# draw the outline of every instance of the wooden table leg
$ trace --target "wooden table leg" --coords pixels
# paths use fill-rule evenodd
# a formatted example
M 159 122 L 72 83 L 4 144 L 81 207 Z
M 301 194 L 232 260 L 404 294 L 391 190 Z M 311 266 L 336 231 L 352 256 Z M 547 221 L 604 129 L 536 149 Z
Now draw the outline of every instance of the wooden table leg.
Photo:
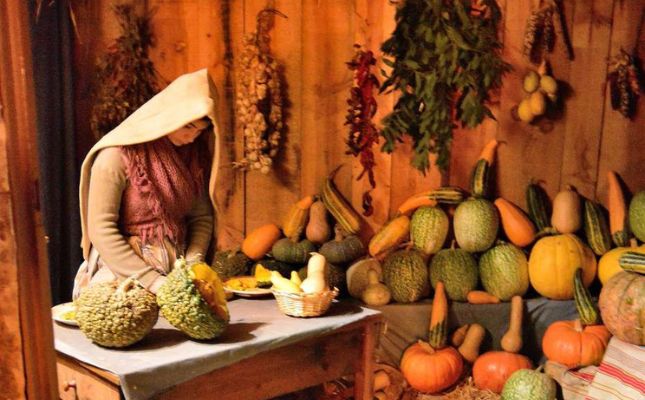
M 365 323 L 362 335 L 362 347 L 361 358 L 357 366 L 355 375 L 354 398 L 356 400 L 373 400 L 373 379 L 375 363 L 374 354 L 376 344 L 377 324 L 370 322 L 366 324 Z

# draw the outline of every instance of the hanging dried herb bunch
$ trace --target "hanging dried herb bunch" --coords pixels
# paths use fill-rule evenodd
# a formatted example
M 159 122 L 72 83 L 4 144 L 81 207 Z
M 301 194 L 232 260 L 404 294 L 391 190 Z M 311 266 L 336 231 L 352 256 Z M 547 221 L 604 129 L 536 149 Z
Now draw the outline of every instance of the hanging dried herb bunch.
M 625 118 L 632 118 L 635 113 L 637 104 L 640 94 L 643 90 L 643 74 L 634 56 L 621 49 L 620 53 L 611 59 L 609 63 L 608 74 L 608 78 L 610 85 L 611 102 L 613 110 L 618 110 Z
M 392 35 L 382 46 L 383 53 L 394 57 L 383 61 L 393 69 L 382 85 L 381 91 L 397 90 L 400 94 L 392 112 L 385 117 L 381 134 L 385 139 L 383 151 L 390 152 L 394 150 L 396 142 L 400 141 L 405 133 L 412 138 L 414 146 L 413 166 L 425 173 L 429 168 L 429 153 L 437 154 L 437 165 L 444 171 L 450 161 L 450 144 L 455 123 L 471 128 L 481 123 L 486 116 L 494 118 L 486 104 L 491 90 L 500 87 L 503 74 L 512 68 L 500 58 L 501 44 L 497 36 L 498 25 L 501 19 L 501 12 L 494 0 L 477 1 L 461 0 L 452 1 L 436 0 L 407 0 L 396 12 L 397 25 Z
M 256 31 L 244 36 L 244 48 L 237 74 L 236 107 L 236 118 L 243 131 L 245 140 L 244 159 L 235 162 L 234 166 L 243 170 L 259 170 L 263 173 L 268 173 L 278 152 L 280 140 L 284 129 L 283 116 L 283 107 L 284 99 L 280 76 L 278 63 L 270 53 L 270 38 L 269 33 L 273 25 L 273 13 L 286 18 L 285 15 L 274 9 L 264 9 L 257 16 L 257 22 Z
M 366 173 L 372 190 L 376 185 L 373 169 L 375 165 L 373 146 L 379 142 L 379 131 L 372 120 L 377 110 L 377 103 L 373 93 L 379 86 L 379 81 L 371 70 L 376 62 L 372 52 L 362 50 L 360 45 L 354 45 L 355 54 L 352 60 L 346 63 L 354 73 L 353 85 L 350 91 L 350 97 L 347 101 L 348 105 L 348 111 L 345 124 L 349 126 L 349 134 L 346 142 L 349 148 L 347 153 L 359 158 L 363 169 L 356 180 L 361 180 Z M 366 217 L 372 214 L 373 210 L 371 205 L 372 200 L 368 190 L 363 195 L 363 213 Z
M 569 59 L 573 59 L 573 53 L 570 45 L 567 31 L 564 24 L 564 18 L 560 4 L 552 0 L 547 0 L 540 8 L 533 12 L 528 19 L 524 37 L 523 53 L 533 64 L 539 64 L 546 58 L 546 54 L 553 51 L 556 39 L 556 24 L 559 36 L 560 35 L 565 45 Z
M 90 121 L 92 133 L 98 138 L 106 134 L 147 101 L 159 91 L 158 78 L 155 68 L 149 57 L 149 49 L 152 45 L 153 38 L 150 26 L 151 14 L 137 15 L 132 4 L 118 4 L 112 9 L 119 24 L 121 33 L 114 43 L 109 47 L 107 53 L 101 57 L 96 66 L 94 102 L 92 107 Z

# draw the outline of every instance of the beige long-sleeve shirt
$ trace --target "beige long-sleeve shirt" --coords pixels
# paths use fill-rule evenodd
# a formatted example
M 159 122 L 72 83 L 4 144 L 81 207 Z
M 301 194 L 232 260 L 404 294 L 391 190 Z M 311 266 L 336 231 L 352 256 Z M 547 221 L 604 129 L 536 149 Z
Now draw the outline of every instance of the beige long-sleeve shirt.
M 91 177 L 89 189 L 88 210 L 88 232 L 91 243 L 97 250 L 101 259 L 117 278 L 125 278 L 148 268 L 146 262 L 136 254 L 121 231 L 118 226 L 122 196 L 124 190 L 129 184 L 126 173 L 126 167 L 123 161 L 119 147 L 108 147 L 99 152 L 91 168 Z M 187 230 L 187 246 L 185 253 L 187 259 L 195 258 L 206 253 L 212 236 L 213 222 L 213 208 L 206 192 L 204 195 L 197 199 L 186 218 Z M 157 288 L 164 278 L 157 270 L 150 270 L 139 277 L 139 281 L 147 288 Z

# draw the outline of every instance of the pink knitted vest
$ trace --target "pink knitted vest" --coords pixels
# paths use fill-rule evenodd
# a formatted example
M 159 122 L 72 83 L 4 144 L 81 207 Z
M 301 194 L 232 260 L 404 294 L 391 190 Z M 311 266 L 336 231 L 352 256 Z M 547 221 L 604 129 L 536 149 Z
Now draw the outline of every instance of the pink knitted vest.
M 179 147 L 173 145 L 166 136 L 155 141 L 134 145 L 121 147 L 121 152 L 126 168 L 128 183 L 123 193 L 120 210 L 120 229 L 127 235 L 140 236 L 143 243 L 155 242 L 162 243 L 164 236 L 181 248 L 185 245 L 186 217 L 197 197 L 203 193 L 208 160 L 206 147 L 201 137 L 192 144 Z

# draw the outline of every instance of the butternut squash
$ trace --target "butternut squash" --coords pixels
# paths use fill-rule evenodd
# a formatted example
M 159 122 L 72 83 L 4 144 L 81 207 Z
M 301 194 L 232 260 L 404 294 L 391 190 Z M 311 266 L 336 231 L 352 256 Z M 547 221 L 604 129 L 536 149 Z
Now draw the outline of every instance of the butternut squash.
M 480 347 L 483 340 L 485 336 L 485 329 L 481 325 L 474 323 L 469 327 L 464 339 L 463 343 L 459 346 L 458 350 L 464 359 L 470 362 L 470 363 L 474 363 L 479 355 Z
M 511 300 L 511 309 L 509 327 L 507 331 L 501 340 L 501 346 L 504 351 L 511 353 L 518 353 L 521 349 L 523 344 L 522 335 L 523 302 L 522 297 L 520 296 L 514 296 Z
M 470 327 L 470 324 L 465 324 L 460 327 L 454 331 L 451 337 L 451 343 L 455 348 L 460 347 L 464 340 L 469 327 Z
M 573 233 L 577 231 L 582 227 L 581 208 L 581 200 L 579 194 L 574 191 L 572 187 L 569 184 L 566 189 L 557 194 L 553 201 L 553 210 L 551 218 L 551 225 L 560 233 Z
M 327 209 L 322 201 L 315 201 L 309 209 L 309 220 L 305 232 L 306 238 L 313 243 L 320 245 L 328 241 L 331 237 L 332 229 L 328 219 Z

